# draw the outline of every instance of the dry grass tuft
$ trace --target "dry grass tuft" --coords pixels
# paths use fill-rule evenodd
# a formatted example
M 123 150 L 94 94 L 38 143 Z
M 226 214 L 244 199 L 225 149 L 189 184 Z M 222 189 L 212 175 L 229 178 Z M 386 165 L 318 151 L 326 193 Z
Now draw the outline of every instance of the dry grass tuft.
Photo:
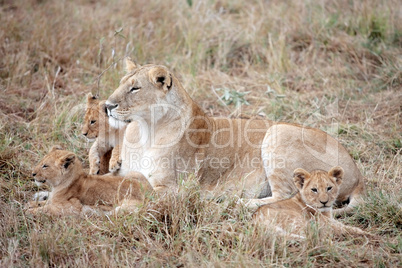
M 402 101 L 402 7 L 397 0 L 349 1 L 242 1 L 238 0 L 202 1 L 86 1 L 0 0 L 0 170 L 0 266 L 238 266 L 382 266 L 395 267 L 401 264 L 402 240 L 401 233 Z M 161 197 L 162 201 L 151 200 L 136 214 L 119 217 L 55 218 L 26 218 L 21 207 L 39 189 L 30 182 L 31 169 L 53 144 L 59 144 L 77 153 L 86 164 L 88 144 L 80 137 L 84 98 L 88 91 L 96 92 L 97 76 L 113 62 L 127 53 L 140 64 L 153 63 L 165 64 L 179 76 L 185 88 L 209 114 L 229 116 L 263 116 L 270 119 L 311 125 L 327 131 L 340 140 L 355 159 L 367 179 L 368 193 L 366 204 L 360 207 L 353 216 L 340 219 L 348 224 L 361 227 L 384 238 L 380 244 L 353 238 L 320 237 L 316 229 L 304 243 L 288 241 L 249 223 L 251 212 L 236 205 L 230 196 L 222 203 L 201 198 L 197 185 L 191 180 L 185 180 L 177 195 Z M 122 74 L 122 64 L 118 62 L 103 75 L 100 89 L 101 97 L 106 98 L 116 87 Z M 222 93 L 218 89 L 249 93 L 243 97 L 251 105 L 225 105 L 217 99 Z

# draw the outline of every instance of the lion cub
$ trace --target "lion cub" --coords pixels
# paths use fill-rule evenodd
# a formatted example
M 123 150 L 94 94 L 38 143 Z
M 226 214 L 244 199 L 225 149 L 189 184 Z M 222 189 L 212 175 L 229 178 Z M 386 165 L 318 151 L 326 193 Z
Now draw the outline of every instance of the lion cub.
M 108 117 L 105 111 L 105 101 L 101 101 L 90 93 L 87 96 L 87 102 L 86 111 L 82 128 L 82 134 L 90 141 L 95 141 L 91 147 L 89 153 L 89 159 L 90 169 L 89 174 L 99 174 L 99 175 L 108 173 L 109 171 L 113 173 L 117 171 L 121 166 L 120 145 L 122 143 L 126 126 L 125 122 L 120 122 Z
M 29 202 L 27 208 L 27 212 L 33 214 L 42 212 L 53 215 L 76 215 L 81 213 L 86 207 L 110 211 L 117 205 L 116 210 L 132 210 L 136 208 L 138 204 L 142 204 L 146 194 L 152 191 L 152 187 L 143 175 L 137 172 L 130 173 L 127 177 L 121 177 L 109 175 L 100 176 L 98 175 L 89 175 L 84 173 L 81 163 L 74 153 L 63 150 L 55 145 L 43 159 L 33 170 L 33 176 L 37 185 L 48 184 L 52 189 L 47 202 Z
M 281 200 L 274 203 L 263 205 L 254 213 L 253 217 L 254 221 L 275 227 L 278 232 L 283 235 L 289 234 L 293 238 L 305 238 L 305 231 L 310 221 L 316 220 L 321 227 L 327 226 L 331 228 L 337 236 L 344 234 L 372 236 L 372 235 L 358 228 L 345 225 L 332 218 L 332 207 L 338 195 L 339 187 L 342 182 L 344 171 L 341 167 L 334 167 L 328 172 L 320 170 L 315 170 L 310 173 L 300 168 L 295 170 L 293 179 L 299 192 L 289 199 Z

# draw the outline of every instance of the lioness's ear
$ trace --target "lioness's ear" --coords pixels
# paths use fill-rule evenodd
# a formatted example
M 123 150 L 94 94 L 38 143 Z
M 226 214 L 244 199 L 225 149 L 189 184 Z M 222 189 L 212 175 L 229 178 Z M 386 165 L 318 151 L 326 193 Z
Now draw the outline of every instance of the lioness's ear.
M 342 180 L 344 175 L 344 171 L 342 167 L 338 166 L 334 167 L 328 172 L 329 176 L 336 178 L 336 181 L 339 186 L 342 182 Z
M 63 168 L 66 169 L 74 162 L 75 158 L 75 154 L 70 152 L 60 157 L 57 161 L 58 165 Z
M 63 148 L 59 145 L 55 145 L 50 149 L 49 153 L 57 150 L 63 150 Z
M 170 73 L 164 68 L 160 67 L 155 67 L 151 69 L 148 74 L 149 76 L 149 80 L 158 87 L 162 88 L 166 93 L 172 86 L 172 77 Z
M 133 71 L 134 70 L 139 67 L 140 66 L 138 66 L 132 61 L 130 57 L 126 57 L 125 60 L 125 68 L 127 73 L 129 73 Z
M 299 168 L 295 170 L 294 169 L 293 179 L 297 188 L 300 190 L 302 189 L 306 178 L 308 178 L 310 175 L 306 170 Z

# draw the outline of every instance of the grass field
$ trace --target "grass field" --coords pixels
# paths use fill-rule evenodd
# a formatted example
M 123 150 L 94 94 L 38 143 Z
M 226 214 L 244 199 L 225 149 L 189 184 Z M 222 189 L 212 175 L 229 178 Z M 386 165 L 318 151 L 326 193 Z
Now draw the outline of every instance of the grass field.
M 402 5 L 396 0 L 349 1 L 213 0 L 100 1 L 0 0 L 0 267 L 43 267 L 51 266 L 108 267 L 112 266 L 243 267 L 260 266 L 301 267 L 397 267 L 402 265 L 402 24 Z M 154 63 L 166 65 L 178 76 L 188 92 L 209 115 L 235 116 L 239 114 L 258 115 L 277 121 L 294 122 L 323 129 L 341 141 L 353 157 L 366 178 L 367 192 L 366 202 L 357 209 L 353 215 L 340 218 L 343 223 L 362 228 L 381 237 L 382 241 L 369 241 L 363 238 L 320 238 L 314 233 L 303 242 L 292 243 L 249 223 L 252 212 L 234 202 L 230 197 L 223 203 L 201 199 L 197 184 L 191 179 L 183 183 L 177 196 L 147 202 L 138 214 L 115 217 L 58 218 L 25 216 L 22 207 L 38 189 L 31 181 L 31 169 L 54 144 L 59 144 L 77 154 L 88 168 L 87 153 L 90 145 L 80 135 L 86 93 L 98 91 L 97 82 L 99 74 L 111 66 L 101 77 L 99 90 L 101 98 L 107 98 L 117 86 L 124 72 L 122 62 L 117 60 L 128 54 L 139 64 Z M 218 98 L 227 90 L 241 105 L 227 104 Z

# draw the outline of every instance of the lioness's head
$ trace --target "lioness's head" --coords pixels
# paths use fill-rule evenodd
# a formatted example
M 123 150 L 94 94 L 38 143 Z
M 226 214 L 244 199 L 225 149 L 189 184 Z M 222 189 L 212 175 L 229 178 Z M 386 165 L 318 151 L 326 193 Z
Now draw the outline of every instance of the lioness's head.
M 106 105 L 108 111 L 108 115 L 120 121 L 130 122 L 137 117 L 145 117 L 149 116 L 152 105 L 161 104 L 166 103 L 166 97 L 173 85 L 172 75 L 165 66 L 157 65 L 152 65 L 138 66 L 130 59 L 126 57 L 126 68 L 127 74 L 121 79 L 119 87 L 114 92 L 108 99 Z
M 300 168 L 294 171 L 294 181 L 301 194 L 303 201 L 308 205 L 312 207 L 321 211 L 328 211 L 330 210 L 338 195 L 339 187 L 342 182 L 344 172 L 341 167 L 334 167 L 328 172 L 320 170 L 315 170 L 310 173 Z
M 39 186 L 45 183 L 50 186 L 55 187 L 66 180 L 68 180 L 74 174 L 83 169 L 80 162 L 76 157 L 74 153 L 64 150 L 58 146 L 54 146 L 44 158 L 40 162 L 37 166 L 34 167 L 32 175 L 34 177 L 35 183 Z
M 86 112 L 85 114 L 84 121 L 82 127 L 82 135 L 84 135 L 87 139 L 91 141 L 97 138 L 99 134 L 99 127 L 100 123 L 103 123 L 100 121 L 104 121 L 104 116 L 101 116 L 100 106 L 100 102 L 97 96 L 93 96 L 91 92 L 87 96 Z

